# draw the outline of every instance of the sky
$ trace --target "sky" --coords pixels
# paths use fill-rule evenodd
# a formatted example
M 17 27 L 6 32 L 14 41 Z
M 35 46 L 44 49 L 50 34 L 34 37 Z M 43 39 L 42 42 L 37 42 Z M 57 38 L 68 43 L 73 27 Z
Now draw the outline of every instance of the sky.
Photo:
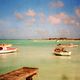
M 64 37 L 69 38 L 80 38 L 80 0 L 0 0 L 0 39 L 36 39 L 53 38 L 60 38 Z

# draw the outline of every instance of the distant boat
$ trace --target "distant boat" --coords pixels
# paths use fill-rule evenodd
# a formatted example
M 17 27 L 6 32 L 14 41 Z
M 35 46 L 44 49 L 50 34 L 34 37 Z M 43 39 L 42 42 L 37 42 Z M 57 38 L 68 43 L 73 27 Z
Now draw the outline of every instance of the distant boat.
M 17 51 L 17 48 L 6 47 L 2 46 L 4 47 L 0 46 L 0 54 L 3 53 L 11 53 Z
M 77 47 L 79 45 L 74 44 L 70 43 L 72 44 L 59 44 L 56 46 L 65 47 Z
M 60 40 L 57 40 L 57 42 L 60 42 Z

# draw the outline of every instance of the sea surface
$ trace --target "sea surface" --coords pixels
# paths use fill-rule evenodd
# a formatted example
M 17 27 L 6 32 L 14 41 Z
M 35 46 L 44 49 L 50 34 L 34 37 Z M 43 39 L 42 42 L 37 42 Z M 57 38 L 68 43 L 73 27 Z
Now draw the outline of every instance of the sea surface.
M 53 40 L 0 40 L 0 44 L 2 43 L 6 44 L 10 44 L 14 45 L 12 47 L 18 48 L 18 51 L 13 53 L 1 54 L 0 55 L 0 74 L 3 74 L 11 71 L 25 66 L 26 67 L 34 67 L 39 68 L 38 73 L 37 75 L 33 77 L 33 80 L 80 80 L 80 42 L 79 40 L 66 40 L 68 41 L 64 40 L 59 41 Z M 67 49 L 67 50 L 72 52 L 72 55 L 70 56 L 55 56 L 53 53 L 53 51 L 57 44 L 59 44 L 60 43 L 67 44 L 74 43 L 72 44 L 77 44 L 79 45 L 78 47 L 68 48 Z

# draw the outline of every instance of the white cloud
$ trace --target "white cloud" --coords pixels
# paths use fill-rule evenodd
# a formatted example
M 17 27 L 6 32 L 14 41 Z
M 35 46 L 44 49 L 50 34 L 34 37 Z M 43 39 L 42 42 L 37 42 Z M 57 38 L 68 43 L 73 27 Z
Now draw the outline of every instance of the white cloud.
M 24 20 L 25 25 L 26 25 L 30 26 L 34 24 L 36 20 L 35 18 L 32 18 Z
M 75 11 L 76 14 L 79 18 L 80 16 L 80 8 L 77 8 Z
M 33 11 L 35 10 L 29 9 L 26 13 L 27 16 L 35 17 L 36 15 L 37 14 Z
M 50 16 L 49 15 L 48 20 L 51 24 L 56 24 L 57 25 L 61 23 L 61 19 L 55 16 Z
M 39 14 L 40 20 L 41 23 L 45 23 L 46 22 L 46 18 L 44 13 L 42 12 Z
M 77 18 L 69 16 L 67 17 L 63 20 L 64 24 L 75 26 L 80 27 L 80 24 Z
M 23 19 L 23 15 L 20 13 L 15 13 L 16 18 L 20 20 Z
M 53 7 L 59 8 L 64 7 L 64 3 L 61 1 L 55 1 L 57 2 L 52 2 L 48 5 L 52 8 L 55 8 Z
M 47 30 L 37 29 L 35 32 L 38 34 L 44 35 L 48 35 L 49 34 Z

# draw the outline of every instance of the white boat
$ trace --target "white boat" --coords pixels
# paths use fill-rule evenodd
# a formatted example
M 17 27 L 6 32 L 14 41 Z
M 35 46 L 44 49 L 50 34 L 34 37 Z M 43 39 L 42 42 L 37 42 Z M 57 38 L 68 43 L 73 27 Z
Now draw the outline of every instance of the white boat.
M 67 51 L 62 47 L 58 47 L 60 48 L 55 48 L 54 50 L 54 54 L 60 56 L 70 56 L 71 54 L 71 52 Z
M 0 46 L 0 53 L 11 53 L 17 51 L 17 48 L 5 47 Z
M 72 53 L 68 51 L 64 51 L 58 52 L 54 51 L 54 54 L 58 56 L 70 56 L 71 54 Z

